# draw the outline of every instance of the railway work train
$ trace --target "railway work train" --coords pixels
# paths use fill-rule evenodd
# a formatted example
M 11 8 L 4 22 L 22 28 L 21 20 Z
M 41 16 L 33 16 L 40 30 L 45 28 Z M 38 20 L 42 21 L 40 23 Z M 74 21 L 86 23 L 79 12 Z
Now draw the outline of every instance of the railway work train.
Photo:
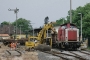
M 76 49 L 80 47 L 81 46 L 81 42 L 79 38 L 79 30 L 76 26 L 76 25 L 70 23 L 67 23 L 60 25 L 60 27 L 59 27 L 57 36 L 55 37 L 55 35 L 52 35 L 53 39 L 52 37 L 52 41 L 54 41 L 54 45 L 53 46 L 57 45 L 58 48 L 69 49 Z M 57 40 L 56 38 L 57 37 Z
M 39 48 L 40 48 L 41 50 L 42 46 L 41 46 L 38 45 L 42 44 L 45 44 L 45 46 L 46 47 L 46 45 L 50 45 L 49 46 L 58 48 L 63 49 L 76 49 L 80 47 L 81 45 L 81 41 L 79 39 L 79 30 L 76 26 L 76 25 L 69 23 L 67 23 L 60 25 L 58 30 L 57 32 L 53 26 L 53 23 L 48 23 L 44 25 L 45 26 L 41 28 L 39 32 L 35 33 L 39 35 L 35 36 L 29 37 L 28 41 L 25 43 L 26 46 L 31 48 L 35 48 L 37 46 L 39 46 Z M 46 49 L 48 50 L 50 48 L 45 48 Z M 45 47 L 43 45 L 43 48 Z

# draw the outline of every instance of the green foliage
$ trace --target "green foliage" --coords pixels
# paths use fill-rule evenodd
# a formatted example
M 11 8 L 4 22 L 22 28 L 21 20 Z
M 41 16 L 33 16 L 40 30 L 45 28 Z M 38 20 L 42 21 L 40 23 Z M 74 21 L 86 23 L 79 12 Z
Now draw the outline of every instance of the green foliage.
M 90 51 L 90 46 L 88 46 L 87 49 L 88 50 Z
M 58 19 L 60 20 L 56 20 L 56 24 L 54 24 L 54 26 L 58 26 L 64 23 L 66 23 L 66 20 L 63 18 Z
M 19 29 L 21 24 L 21 29 L 24 33 L 27 29 L 28 30 L 32 29 L 32 26 L 30 22 L 32 21 L 24 19 L 23 18 L 19 18 L 19 19 L 12 23 L 12 25 L 16 26 L 16 22 L 17 24 L 17 26 Z
M 0 24 L 4 25 L 9 25 L 10 23 L 5 21 Z
M 90 3 L 88 3 L 82 7 L 80 6 L 75 9 L 77 10 L 72 10 L 72 23 L 76 25 L 77 27 L 77 28 L 81 29 L 80 27 L 81 25 L 81 18 L 80 14 L 77 13 L 81 13 L 82 14 L 82 33 L 83 31 L 82 35 L 83 33 L 83 38 L 87 38 L 90 37 Z M 65 23 L 68 22 L 66 23 L 70 22 L 70 11 L 68 11 L 68 16 L 66 18 L 68 19 L 66 20 L 63 18 L 58 19 L 60 20 L 56 20 L 56 24 L 53 25 L 56 26 L 63 24 L 63 21 L 65 21 Z
M 80 14 L 77 13 L 81 13 L 82 15 L 82 27 L 83 37 L 89 37 L 90 36 L 89 32 L 90 34 L 90 3 L 87 3 L 86 5 L 82 7 L 80 5 L 76 10 L 72 10 L 72 23 L 76 24 L 79 29 L 80 29 L 81 23 L 80 25 L 81 19 Z M 71 20 L 70 19 L 70 16 L 68 11 L 67 21 Z

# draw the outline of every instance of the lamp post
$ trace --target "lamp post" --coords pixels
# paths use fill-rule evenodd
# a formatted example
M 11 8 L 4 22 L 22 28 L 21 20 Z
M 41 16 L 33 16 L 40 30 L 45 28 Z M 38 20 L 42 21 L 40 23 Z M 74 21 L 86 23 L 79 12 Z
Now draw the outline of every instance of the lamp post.
M 17 34 L 17 14 L 19 10 L 20 9 L 15 8 L 17 9 L 10 9 L 9 7 L 8 11 L 14 11 L 14 12 L 16 15 L 16 36 Z M 16 38 L 16 37 L 15 36 L 15 38 Z
M 21 27 L 24 25 L 19 25 L 20 27 L 20 39 L 21 37 Z
M 81 42 L 82 40 L 82 13 L 77 13 L 80 14 L 81 20 Z

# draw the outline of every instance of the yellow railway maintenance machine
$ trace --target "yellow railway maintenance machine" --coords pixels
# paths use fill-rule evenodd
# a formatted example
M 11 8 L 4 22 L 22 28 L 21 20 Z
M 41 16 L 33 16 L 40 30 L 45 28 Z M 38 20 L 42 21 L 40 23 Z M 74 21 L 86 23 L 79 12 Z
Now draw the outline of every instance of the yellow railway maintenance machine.
M 52 41 L 51 32 L 53 32 L 57 34 L 57 33 L 53 27 L 53 23 L 51 22 L 52 23 L 45 24 L 44 27 L 40 28 L 42 29 L 36 30 L 36 31 L 35 35 L 37 36 L 31 36 L 29 37 L 27 43 L 26 41 L 25 45 L 27 48 L 31 48 L 41 50 L 51 50 L 52 45 Z M 34 30 L 34 32 L 35 32 L 35 31 Z

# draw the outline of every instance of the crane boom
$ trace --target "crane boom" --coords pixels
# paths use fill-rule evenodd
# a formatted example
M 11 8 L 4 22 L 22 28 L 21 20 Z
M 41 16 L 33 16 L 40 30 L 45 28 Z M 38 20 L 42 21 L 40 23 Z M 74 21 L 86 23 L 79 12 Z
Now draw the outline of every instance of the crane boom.
M 51 46 L 52 45 L 52 39 L 51 36 L 50 37 L 47 37 L 47 31 L 50 30 L 50 34 L 51 32 L 54 32 L 55 34 L 57 34 L 56 30 L 54 29 L 53 24 L 52 22 L 44 25 L 44 27 L 40 30 L 40 32 L 38 33 L 37 37 L 35 36 L 30 37 L 29 40 L 34 39 L 38 41 L 37 43 L 33 43 L 33 41 L 28 41 L 28 42 L 26 42 L 26 44 L 25 44 L 26 46 L 32 46 L 34 48 L 35 46 L 38 46 L 39 44 L 47 44 L 48 43 Z M 29 43 L 29 42 L 31 42 Z M 36 45 L 35 44 L 36 44 Z M 33 46 L 32 45 L 33 45 Z

